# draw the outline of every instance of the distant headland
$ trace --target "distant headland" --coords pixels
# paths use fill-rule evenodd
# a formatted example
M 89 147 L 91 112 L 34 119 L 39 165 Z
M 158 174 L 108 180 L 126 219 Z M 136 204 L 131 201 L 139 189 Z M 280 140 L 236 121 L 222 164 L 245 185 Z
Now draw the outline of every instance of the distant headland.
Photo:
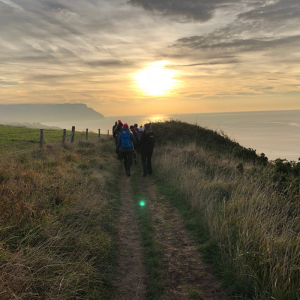
M 85 104 L 70 104 L 20 104 L 4 105 L 0 105 L 0 123 L 11 123 L 16 122 L 21 123 L 28 122 L 32 123 L 33 122 L 41 123 L 48 122 L 75 121 L 95 120 L 99 120 L 104 119 L 103 115 L 90 108 Z

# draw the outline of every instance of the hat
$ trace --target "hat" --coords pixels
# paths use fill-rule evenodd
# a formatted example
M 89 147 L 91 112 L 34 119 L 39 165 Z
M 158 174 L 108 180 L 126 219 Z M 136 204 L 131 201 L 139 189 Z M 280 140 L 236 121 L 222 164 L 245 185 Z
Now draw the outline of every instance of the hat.
M 128 128 L 128 124 L 126 122 L 124 125 L 123 123 L 123 128 Z

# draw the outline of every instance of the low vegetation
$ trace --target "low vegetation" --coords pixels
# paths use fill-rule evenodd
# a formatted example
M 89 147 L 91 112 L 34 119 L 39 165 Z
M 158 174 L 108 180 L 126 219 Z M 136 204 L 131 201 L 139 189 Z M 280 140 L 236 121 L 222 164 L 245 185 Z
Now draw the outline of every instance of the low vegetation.
M 0 221 L 0 299 L 107 299 L 113 294 L 113 288 L 111 284 L 115 260 L 115 239 L 116 229 L 114 225 L 118 203 L 118 194 L 114 175 L 119 165 L 111 154 L 114 149 L 111 139 L 101 138 L 101 143 L 97 140 L 76 142 L 74 144 L 48 143 L 42 148 L 11 156 L 8 154 L 0 160 L 0 208 L 1 212 Z
M 242 299 L 264 299 L 291 300 L 300 298 L 299 286 L 300 278 L 300 240 L 299 235 L 300 229 L 299 174 L 300 162 L 288 162 L 280 159 L 270 163 L 264 155 L 257 155 L 253 149 L 246 149 L 230 139 L 225 135 L 190 124 L 174 121 L 153 123 L 152 128 L 157 134 L 158 146 L 155 151 L 156 156 L 155 161 L 159 186 L 171 186 L 173 191 L 186 207 L 190 207 L 189 214 L 185 214 L 185 218 L 193 220 L 197 226 L 190 224 L 192 228 L 197 229 L 199 238 L 202 243 L 201 248 L 215 264 L 217 270 L 228 290 L 231 294 Z

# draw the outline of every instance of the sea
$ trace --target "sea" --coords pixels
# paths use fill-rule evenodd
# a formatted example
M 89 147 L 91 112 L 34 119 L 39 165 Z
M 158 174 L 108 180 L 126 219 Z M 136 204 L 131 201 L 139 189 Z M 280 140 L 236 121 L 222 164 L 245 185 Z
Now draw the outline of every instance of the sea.
M 107 116 L 102 120 L 96 120 L 68 122 L 61 122 L 43 123 L 49 126 L 57 126 L 61 128 L 68 129 L 75 125 L 77 131 L 85 131 L 87 127 L 90 131 L 97 132 L 99 128 L 102 133 L 112 132 L 112 127 L 117 120 L 121 120 L 124 123 L 142 125 L 150 121 L 161 121 L 173 119 L 199 125 L 203 127 L 221 132 L 221 131 L 244 147 L 255 149 L 258 154 L 263 153 L 272 161 L 278 158 L 296 161 L 300 158 L 300 110 L 287 110 L 285 111 L 266 111 L 244 112 L 208 113 L 178 114 L 145 115 L 125 116 Z

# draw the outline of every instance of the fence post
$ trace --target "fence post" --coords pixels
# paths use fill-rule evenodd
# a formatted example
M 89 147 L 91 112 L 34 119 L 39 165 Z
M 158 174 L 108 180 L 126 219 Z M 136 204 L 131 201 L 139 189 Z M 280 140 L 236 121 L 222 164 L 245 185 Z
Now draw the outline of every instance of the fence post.
M 108 137 L 109 135 L 109 129 L 108 131 Z
M 100 129 L 98 129 L 98 136 L 100 140 Z
M 44 129 L 40 129 L 40 145 L 41 149 L 43 145 Z
M 66 135 L 66 129 L 63 129 L 63 136 L 62 143 L 64 144 L 65 143 Z
M 88 140 L 88 129 L 86 129 L 86 140 Z
M 74 142 L 75 134 L 75 126 L 72 126 L 72 132 L 70 137 L 69 142 Z

